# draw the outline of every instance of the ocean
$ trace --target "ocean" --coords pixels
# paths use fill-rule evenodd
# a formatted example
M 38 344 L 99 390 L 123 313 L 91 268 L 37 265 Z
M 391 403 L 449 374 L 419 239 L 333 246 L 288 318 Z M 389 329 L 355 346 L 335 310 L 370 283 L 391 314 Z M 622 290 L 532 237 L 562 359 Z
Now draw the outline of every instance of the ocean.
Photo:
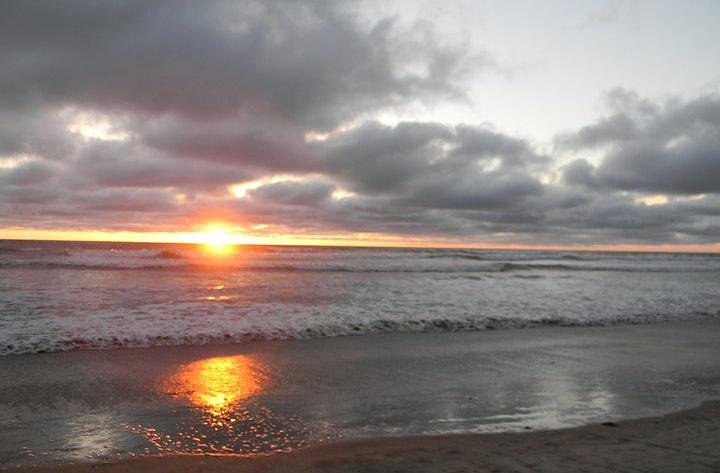
M 65 462 L 106 461 L 147 454 L 202 453 L 266 454 L 346 439 L 552 429 L 670 413 L 720 396 L 720 259 L 718 255 L 249 246 L 219 252 L 197 245 L 5 241 L 0 242 L 0 447 L 0 468 Z
M 195 345 L 262 340 L 300 339 L 393 332 L 452 332 L 551 326 L 605 326 L 621 324 L 643 324 L 720 317 L 720 254 L 570 252 L 255 246 L 239 246 L 229 253 L 216 254 L 199 245 L 28 241 L 0 241 L 0 355 L 172 345 Z

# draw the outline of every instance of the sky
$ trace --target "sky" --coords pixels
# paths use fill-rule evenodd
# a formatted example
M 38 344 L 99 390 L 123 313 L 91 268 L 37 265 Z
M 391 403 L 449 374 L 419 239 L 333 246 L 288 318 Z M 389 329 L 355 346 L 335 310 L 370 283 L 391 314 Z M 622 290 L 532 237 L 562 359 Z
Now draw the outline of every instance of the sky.
M 0 238 L 160 241 L 201 241 L 208 232 L 222 231 L 234 242 L 427 246 L 514 247 L 720 251 L 720 2 L 627 0 L 559 1 L 272 1 L 7 1 L 0 4 Z

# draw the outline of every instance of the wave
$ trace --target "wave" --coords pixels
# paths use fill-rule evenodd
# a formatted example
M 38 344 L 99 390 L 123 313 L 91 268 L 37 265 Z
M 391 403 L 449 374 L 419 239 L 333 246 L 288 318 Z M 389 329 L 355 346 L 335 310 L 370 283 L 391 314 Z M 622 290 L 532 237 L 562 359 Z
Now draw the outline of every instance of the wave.
M 174 251 L 168 250 L 163 250 L 152 256 L 151 255 L 152 258 L 167 259 L 181 259 L 184 257 L 179 253 Z
M 22 252 L 23 251 L 17 248 L 4 247 L 0 247 L 0 255 L 7 254 L 18 254 Z
M 485 318 L 420 318 L 412 320 L 402 320 L 382 319 L 366 322 L 329 323 L 310 327 L 282 328 L 273 325 L 265 328 L 255 327 L 250 330 L 200 333 L 152 334 L 138 334 L 123 336 L 73 336 L 53 339 L 49 336 L 40 337 L 34 340 L 0 341 L 0 356 L 90 350 L 108 350 L 126 348 L 145 348 L 159 346 L 176 346 L 233 343 L 246 343 L 254 341 L 289 340 L 298 340 L 345 336 L 369 335 L 387 333 L 428 333 L 523 329 L 549 327 L 594 327 L 624 325 L 636 325 L 687 320 L 709 320 L 720 319 L 720 311 L 716 312 L 695 312 L 680 318 L 675 314 L 649 314 L 582 320 L 561 317 L 530 319 L 489 317 Z
M 20 248 L 6 247 L 0 247 L 0 255 L 20 256 L 28 254 L 38 254 L 40 253 L 44 256 L 56 257 L 59 256 L 69 256 L 71 255 L 70 251 L 63 249 L 53 249 L 29 247 Z
M 425 256 L 424 258 L 429 259 L 459 259 L 463 260 L 484 261 L 490 261 L 495 259 L 483 254 L 459 253 L 451 253 L 449 254 L 430 254 Z
M 434 252 L 422 256 L 426 259 L 470 260 L 471 261 L 495 261 L 512 260 L 514 261 L 530 259 L 527 252 L 493 251 L 488 252 L 480 251 L 457 251 L 449 252 L 446 251 L 442 252 Z M 583 261 L 595 261 L 609 259 L 606 254 L 594 254 L 590 253 L 584 254 L 579 254 L 552 252 L 536 252 L 532 254 L 532 259 L 554 260 Z
M 10 261 L 0 262 L 0 268 L 66 269 L 89 270 L 152 270 L 156 271 L 171 270 L 246 271 L 308 272 L 367 273 L 500 273 L 535 271 L 571 272 L 619 272 L 642 273 L 673 273 L 692 272 L 713 273 L 720 272 L 720 267 L 676 266 L 601 265 L 526 263 L 495 262 L 478 265 L 465 265 L 426 267 L 392 266 L 364 266 L 312 265 L 284 264 L 260 264 L 208 263 L 187 261 L 181 254 L 169 252 L 165 255 L 150 257 L 158 261 L 151 263 L 140 261 L 123 261 L 98 263 L 82 261 Z
M 567 255 L 562 255 L 561 254 L 560 259 L 564 260 L 581 261 L 586 261 L 592 259 L 583 257 L 577 255 L 573 255 L 565 254 Z M 593 259 L 598 259 L 596 258 L 592 258 Z

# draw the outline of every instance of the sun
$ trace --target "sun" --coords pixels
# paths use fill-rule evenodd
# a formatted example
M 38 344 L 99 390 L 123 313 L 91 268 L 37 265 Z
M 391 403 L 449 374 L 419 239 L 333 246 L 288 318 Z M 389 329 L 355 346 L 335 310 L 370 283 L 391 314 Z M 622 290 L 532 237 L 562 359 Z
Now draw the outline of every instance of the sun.
M 215 255 L 224 255 L 232 252 L 233 248 L 233 239 L 226 231 L 224 227 L 220 226 L 212 226 L 205 232 L 201 234 L 200 241 L 204 246 L 206 250 Z

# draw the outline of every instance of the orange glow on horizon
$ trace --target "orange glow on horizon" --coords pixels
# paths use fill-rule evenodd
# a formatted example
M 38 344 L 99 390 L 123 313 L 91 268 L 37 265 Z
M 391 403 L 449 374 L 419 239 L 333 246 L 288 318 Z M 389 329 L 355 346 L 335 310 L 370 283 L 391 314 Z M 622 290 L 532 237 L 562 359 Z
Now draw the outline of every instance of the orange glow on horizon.
M 223 230 L 228 243 L 230 250 L 235 245 L 270 245 L 384 247 L 469 249 L 586 251 L 649 252 L 687 252 L 720 253 L 720 242 L 708 244 L 595 244 L 573 245 L 530 244 L 487 242 L 466 242 L 447 239 L 432 239 L 420 237 L 405 237 L 393 235 L 363 233 L 315 235 L 289 235 L 246 233 L 239 235 Z M 177 243 L 206 244 L 208 235 L 216 227 L 211 226 L 200 232 L 137 232 L 86 230 L 43 230 L 16 227 L 0 229 L 0 239 L 21 240 L 93 241 L 116 242 Z

